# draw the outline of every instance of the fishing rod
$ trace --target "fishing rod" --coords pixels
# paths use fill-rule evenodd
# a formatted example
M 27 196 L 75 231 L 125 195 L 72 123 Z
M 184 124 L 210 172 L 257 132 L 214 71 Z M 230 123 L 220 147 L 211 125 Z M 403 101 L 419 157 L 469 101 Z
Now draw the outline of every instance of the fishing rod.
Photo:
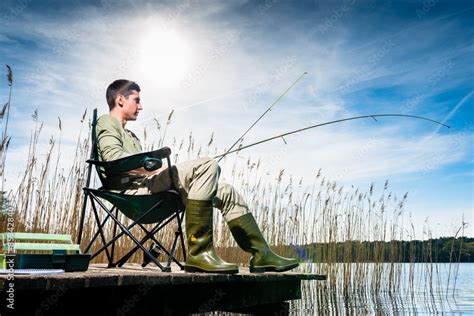
M 303 76 L 307 74 L 307 72 L 305 72 L 299 77 L 284 91 L 270 106 L 250 127 L 244 132 L 242 136 L 241 135 L 230 148 L 223 154 L 214 158 L 219 157 L 221 157 L 216 161 L 218 162 L 234 148 L 236 144 L 238 144 L 249 131 L 276 105 L 283 97 Z
M 427 118 L 419 116 L 410 115 L 404 114 L 374 114 L 372 115 L 368 115 L 353 117 L 331 121 L 314 125 L 300 129 L 282 134 L 265 139 L 248 145 L 242 146 L 237 149 L 233 150 L 229 150 L 222 154 L 212 157 L 215 159 L 220 157 L 220 159 L 225 156 L 232 153 L 251 147 L 270 141 L 279 138 L 285 139 L 282 137 L 304 131 L 310 129 L 323 126 L 341 122 L 365 118 L 372 118 L 377 121 L 376 117 L 406 117 L 425 120 L 438 124 L 445 127 L 450 128 L 450 126 L 434 120 Z

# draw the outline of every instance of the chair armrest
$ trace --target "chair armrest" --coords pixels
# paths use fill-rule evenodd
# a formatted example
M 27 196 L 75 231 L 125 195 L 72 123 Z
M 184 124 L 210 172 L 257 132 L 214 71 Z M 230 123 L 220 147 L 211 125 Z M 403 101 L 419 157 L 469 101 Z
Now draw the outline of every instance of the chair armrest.
M 160 168 L 162 165 L 161 159 L 169 157 L 171 153 L 171 149 L 167 147 L 164 147 L 157 150 L 153 151 L 136 154 L 111 161 L 86 160 L 87 162 L 104 168 L 106 172 L 110 174 L 127 172 L 136 169 L 143 167 L 148 171 L 156 170 Z

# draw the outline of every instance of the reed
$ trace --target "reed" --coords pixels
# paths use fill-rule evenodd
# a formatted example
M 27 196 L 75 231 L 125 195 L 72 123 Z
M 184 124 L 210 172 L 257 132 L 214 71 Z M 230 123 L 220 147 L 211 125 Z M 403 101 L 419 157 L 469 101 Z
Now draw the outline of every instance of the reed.
M 5 184 L 4 177 L 6 161 L 6 155 L 9 145 L 11 138 L 7 133 L 8 129 L 8 125 L 11 103 L 12 90 L 13 86 L 13 73 L 11 67 L 6 64 L 7 72 L 8 98 L 7 102 L 4 105 L 0 113 L 0 118 L 2 125 L 1 131 L 0 146 L 0 176 L 1 180 L 0 189 L 0 213 L 3 213 L 7 207 L 8 201 L 6 192 L 4 192 L 4 186 Z
M 327 282 L 313 283 L 304 283 L 305 293 L 311 296 L 309 301 L 316 302 L 319 313 L 347 311 L 360 301 L 372 301 L 374 306 L 379 306 L 382 296 L 389 295 L 394 305 L 411 303 L 401 301 L 401 297 L 411 297 L 412 303 L 419 286 L 423 286 L 424 293 L 433 293 L 441 287 L 435 253 L 431 253 L 432 246 L 422 250 L 427 263 L 421 266 L 417 265 L 414 226 L 404 208 L 409 194 L 405 194 L 400 198 L 389 190 L 389 183 L 387 179 L 378 196 L 373 183 L 365 192 L 357 188 L 344 188 L 326 177 L 321 169 L 316 171 L 308 186 L 303 178 L 295 180 L 285 169 L 269 172 L 263 168 L 261 161 L 249 158 L 245 162 L 237 155 L 227 157 L 221 161 L 222 168 L 231 171 L 225 181 L 234 185 L 246 199 L 262 230 L 269 243 L 282 255 L 297 256 L 304 264 L 298 269 L 303 272 L 328 274 Z M 77 236 L 82 197 L 86 174 L 86 162 L 90 149 L 90 125 L 86 110 L 82 118 L 75 149 L 74 158 L 67 170 L 61 165 L 61 119 L 58 118 L 58 136 L 49 138 L 47 154 L 39 156 L 38 150 L 43 126 L 36 110 L 32 116 L 34 127 L 31 132 L 27 160 L 18 189 L 5 194 L 8 198 L 14 211 L 17 231 L 61 233 Z M 225 260 L 247 264 L 249 256 L 238 248 L 220 214 L 215 212 L 215 242 L 219 253 Z M 198 147 L 191 131 L 186 139 L 171 141 L 175 162 L 218 153 L 218 148 L 212 148 L 215 136 L 211 134 L 210 139 Z M 173 115 L 173 110 L 164 124 L 155 119 L 156 131 L 144 130 L 144 139 L 148 140 L 150 133 L 159 137 L 158 141 L 143 145 L 148 150 L 162 146 Z M 82 248 L 86 245 L 97 225 L 89 208 L 86 213 Z M 456 259 L 461 255 L 454 253 L 454 243 L 451 252 L 453 265 L 449 272 L 449 281 L 445 291 L 447 296 L 449 284 L 455 284 L 457 276 Z M 117 256 L 123 255 L 133 245 L 129 239 L 121 238 L 116 246 Z M 166 244 L 170 244 L 174 235 L 174 226 L 160 233 Z M 402 265 L 404 249 L 408 248 L 410 265 Z M 2 173 L 5 167 L 6 145 L 2 150 Z M 421 285 L 416 278 L 422 274 L 426 275 L 426 283 Z M 305 245 L 316 245 L 309 256 L 305 251 Z M 105 229 L 106 234 L 112 235 L 112 226 L 110 222 Z M 96 258 L 93 262 L 105 262 L 105 254 Z M 141 262 L 142 256 L 137 254 L 131 259 L 135 262 Z M 2 140 L 7 135 L 6 123 L 2 133 Z M 455 237 L 463 234 L 464 222 Z M 1 220 L 0 230 L 5 231 L 5 221 Z M 97 179 L 93 179 L 93 186 L 99 186 Z M 101 246 L 97 242 L 91 251 Z M 1 113 L 8 113 L 9 105 Z M 409 240 L 407 247 L 401 240 Z M 431 231 L 427 230 L 425 237 L 429 237 Z M 309 306 L 297 306 L 303 309 Z

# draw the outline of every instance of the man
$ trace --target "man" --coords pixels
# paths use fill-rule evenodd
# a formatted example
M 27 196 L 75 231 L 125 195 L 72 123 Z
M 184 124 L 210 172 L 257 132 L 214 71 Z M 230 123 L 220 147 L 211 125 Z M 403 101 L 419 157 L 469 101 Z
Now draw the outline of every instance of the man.
M 222 214 L 239 246 L 244 250 L 251 253 L 250 272 L 281 271 L 286 271 L 299 265 L 297 260 L 284 258 L 273 253 L 261 233 L 254 218 L 242 197 L 231 185 L 218 182 L 220 170 L 216 161 L 210 158 L 201 158 L 172 166 L 173 179 L 170 179 L 166 165 L 155 171 L 148 171 L 143 168 L 136 169 L 124 174 L 106 177 L 107 184 L 111 189 L 124 190 L 126 194 L 150 194 L 170 189 L 174 186 L 180 193 L 186 206 L 186 218 L 185 222 L 187 239 L 188 252 L 185 264 L 185 272 L 238 273 L 237 265 L 225 262 L 217 255 L 213 246 L 213 206 L 221 210 Z M 126 122 L 136 120 L 142 108 L 140 98 L 140 87 L 132 81 L 121 79 L 110 84 L 106 93 L 106 97 L 110 112 L 97 120 L 96 131 L 100 160 L 108 161 L 117 159 L 141 152 L 142 148 L 139 140 L 132 132 L 125 128 Z

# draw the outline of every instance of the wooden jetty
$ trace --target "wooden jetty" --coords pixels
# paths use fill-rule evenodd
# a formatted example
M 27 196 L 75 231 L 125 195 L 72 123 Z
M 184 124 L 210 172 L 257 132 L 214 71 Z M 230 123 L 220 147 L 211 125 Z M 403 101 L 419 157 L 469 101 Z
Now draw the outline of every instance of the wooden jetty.
M 288 301 L 301 298 L 301 280 L 326 280 L 324 275 L 293 272 L 275 273 L 249 273 L 248 269 L 240 268 L 241 273 L 232 275 L 200 273 L 186 273 L 175 267 L 171 273 L 165 273 L 150 265 L 144 268 L 137 264 L 128 264 L 120 268 L 108 268 L 103 264 L 92 264 L 86 272 L 71 272 L 53 275 L 14 275 L 14 306 L 16 315 L 167 315 L 183 315 L 193 313 L 204 313 L 210 311 L 225 311 L 256 314 L 288 315 Z M 10 285 L 6 275 L 0 275 L 1 311 L 5 311 Z

